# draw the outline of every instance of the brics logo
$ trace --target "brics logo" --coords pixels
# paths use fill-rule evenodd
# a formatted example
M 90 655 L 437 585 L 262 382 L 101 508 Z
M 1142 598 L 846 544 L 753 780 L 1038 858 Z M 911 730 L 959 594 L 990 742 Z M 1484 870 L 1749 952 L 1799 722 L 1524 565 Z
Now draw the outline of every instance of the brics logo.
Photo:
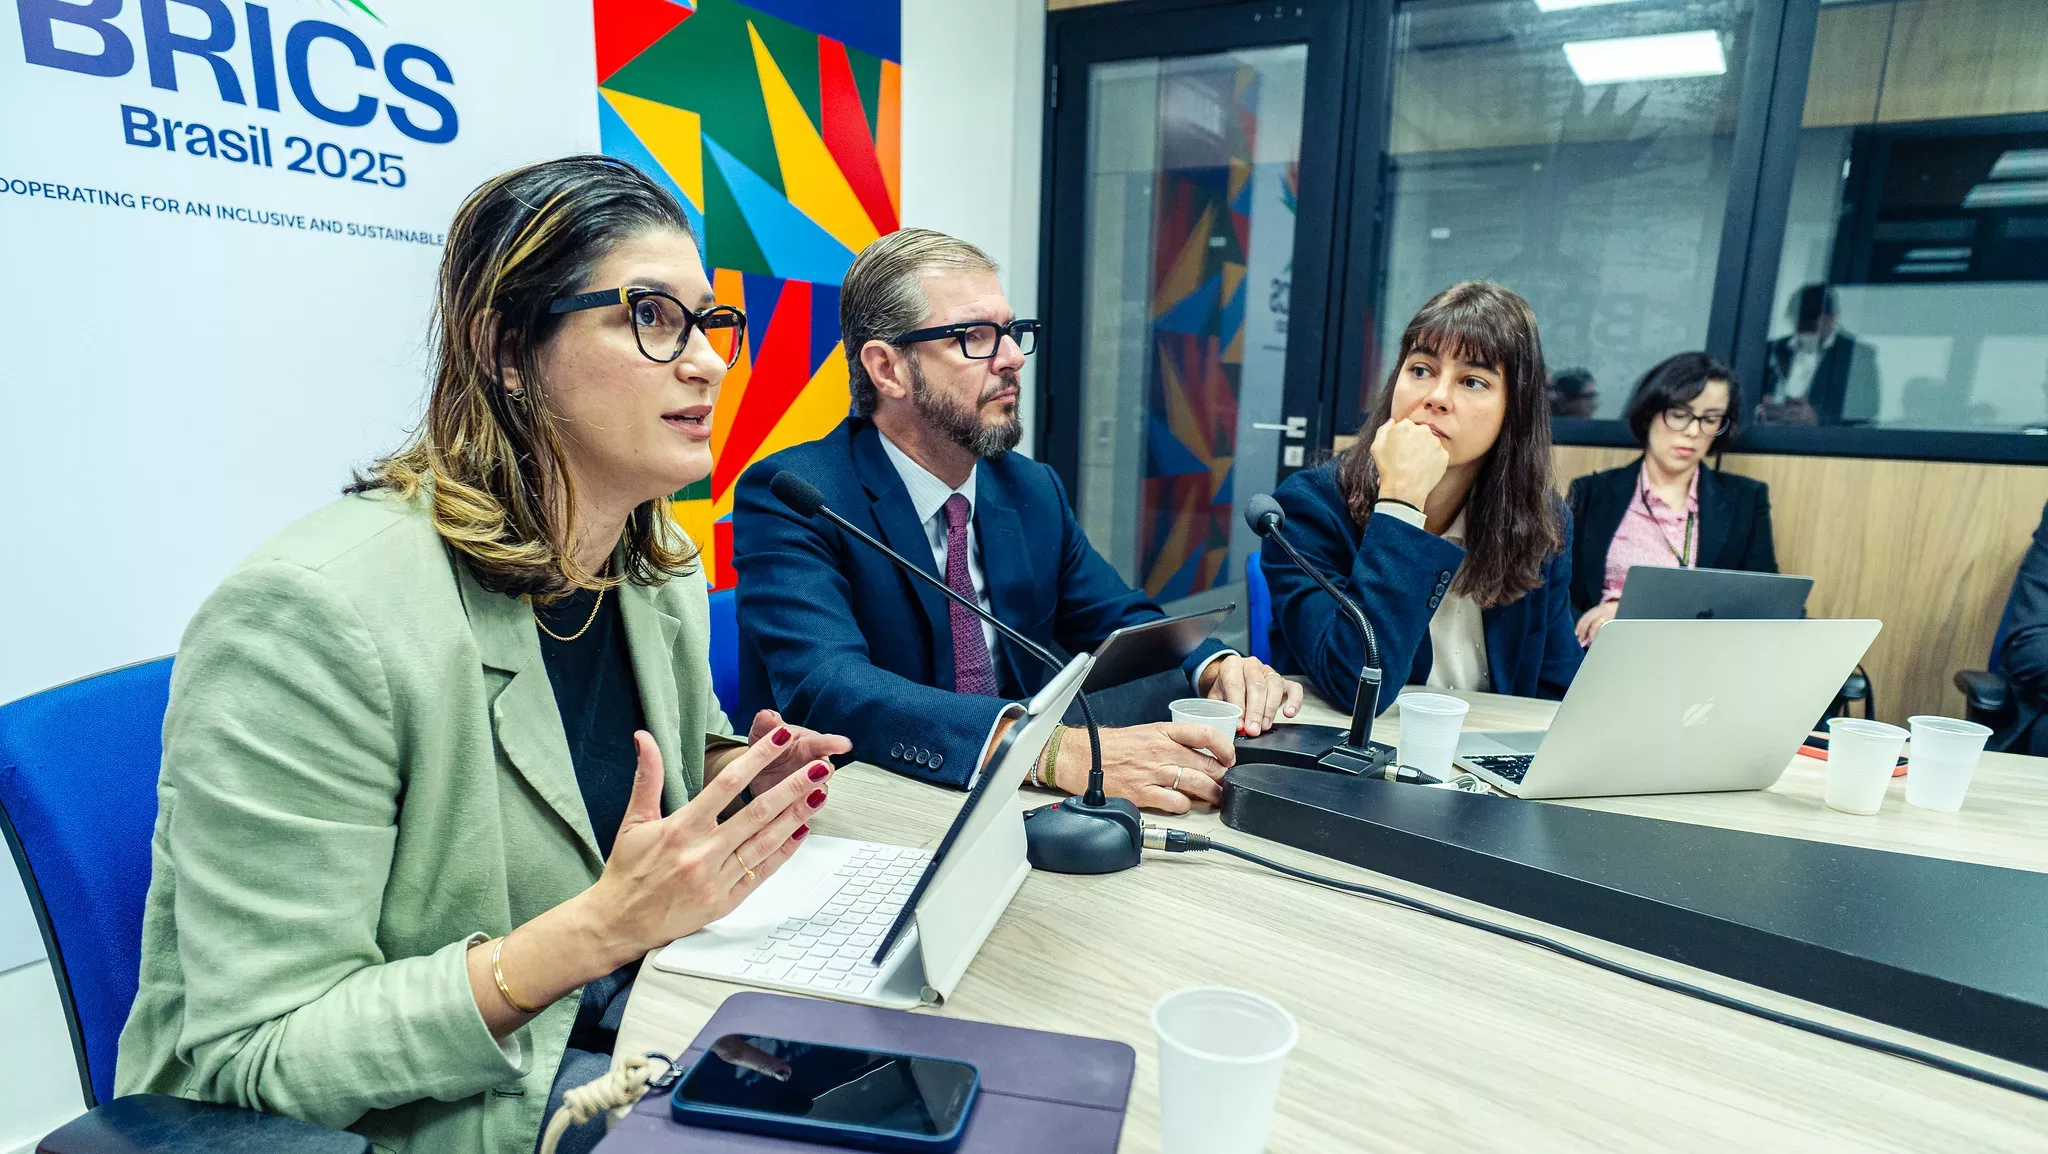
M 425 144 L 446 144 L 457 138 L 458 111 L 444 88 L 453 88 L 453 76 L 441 56 L 419 45 L 393 42 L 378 55 L 355 31 L 318 18 L 297 21 L 284 33 L 280 52 L 270 9 L 257 3 L 240 4 L 240 19 L 224 0 L 138 0 L 142 31 L 140 50 L 151 87 L 178 92 L 177 56 L 204 61 L 222 102 L 280 111 L 279 66 L 292 101 L 313 117 L 341 128 L 367 127 L 382 113 L 401 134 Z M 104 79 L 125 76 L 136 67 L 138 45 L 114 22 L 126 0 L 16 0 L 26 62 Z M 240 43 L 247 45 L 241 67 L 228 54 Z M 324 43 L 316 58 L 326 68 L 315 87 L 316 45 Z M 334 68 L 343 52 L 354 68 Z M 174 32 L 171 9 L 182 9 Z M 375 18 L 362 3 L 349 1 Z

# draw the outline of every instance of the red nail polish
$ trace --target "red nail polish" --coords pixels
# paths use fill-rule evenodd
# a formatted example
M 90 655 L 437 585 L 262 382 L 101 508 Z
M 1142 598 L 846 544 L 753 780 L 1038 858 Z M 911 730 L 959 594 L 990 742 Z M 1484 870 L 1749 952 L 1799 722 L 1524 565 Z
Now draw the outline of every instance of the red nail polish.
M 811 764 L 808 774 L 809 780 L 816 782 L 824 780 L 830 773 L 829 765 L 822 761 Z
M 814 809 L 821 807 L 824 803 L 826 798 L 826 791 L 820 789 L 814 791 L 808 796 L 807 801 L 809 806 Z
M 778 747 L 788 745 L 793 735 L 787 727 L 779 727 L 771 737 L 772 743 Z
M 791 840 L 796 841 L 800 841 L 808 835 L 808 826 L 804 825 L 795 830 L 791 836 Z

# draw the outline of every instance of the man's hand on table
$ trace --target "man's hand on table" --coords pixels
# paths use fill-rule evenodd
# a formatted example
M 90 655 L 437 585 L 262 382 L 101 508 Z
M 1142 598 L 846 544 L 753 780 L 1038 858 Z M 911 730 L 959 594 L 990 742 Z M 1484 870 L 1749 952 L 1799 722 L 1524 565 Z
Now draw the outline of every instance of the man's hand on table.
M 1299 683 L 1285 678 L 1257 658 L 1225 654 L 1202 668 L 1200 691 L 1206 697 L 1236 705 L 1244 712 L 1239 732 L 1247 736 L 1256 736 L 1272 728 L 1278 716 L 1295 717 L 1301 707 L 1304 691 Z
M 1187 813 L 1197 801 L 1212 806 L 1220 804 L 1222 776 L 1235 759 L 1233 747 L 1216 730 L 1200 724 L 1153 723 L 1130 727 L 1101 729 L 1105 793 L 1130 800 L 1141 807 L 1167 813 Z M 1087 731 L 1080 726 L 1065 730 L 1054 766 L 1054 785 L 1063 792 L 1076 795 L 1085 791 L 1090 768 Z

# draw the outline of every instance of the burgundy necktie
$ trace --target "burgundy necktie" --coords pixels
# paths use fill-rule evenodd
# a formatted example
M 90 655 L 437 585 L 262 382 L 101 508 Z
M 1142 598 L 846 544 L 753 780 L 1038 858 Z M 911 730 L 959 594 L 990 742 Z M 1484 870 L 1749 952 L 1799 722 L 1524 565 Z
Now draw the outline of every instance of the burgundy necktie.
M 953 638 L 956 693 L 997 695 L 997 686 L 980 619 L 959 603 L 948 600 L 949 614 Z M 943 507 L 947 525 L 946 582 L 950 588 L 971 602 L 979 602 L 969 573 L 967 533 L 970 505 L 963 495 L 956 493 L 948 497 Z

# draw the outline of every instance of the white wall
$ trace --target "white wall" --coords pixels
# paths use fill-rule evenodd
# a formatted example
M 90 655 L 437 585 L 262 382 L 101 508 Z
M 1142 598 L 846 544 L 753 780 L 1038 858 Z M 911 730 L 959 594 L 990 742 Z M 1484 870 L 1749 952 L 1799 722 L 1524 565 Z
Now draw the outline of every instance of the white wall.
M 985 250 L 1001 266 L 1003 287 L 1020 316 L 1037 314 L 1045 0 L 902 0 L 903 223 L 960 236 Z M 1024 423 L 1023 448 L 1035 445 L 1038 357 L 1032 357 L 1021 379 L 1020 413 Z
M 92 56 L 124 43 L 133 53 L 125 73 L 101 77 L 48 54 L 37 15 L 0 18 L 0 109 L 35 111 L 0 117 L 0 538 L 0 601 L 24 607 L 0 642 L 0 703 L 94 672 L 171 652 L 193 610 L 235 562 L 290 521 L 336 497 L 354 467 L 395 446 L 419 413 L 429 306 L 442 233 L 463 196 L 485 177 L 529 161 L 597 146 L 590 6 L 526 0 L 385 0 L 375 18 L 348 6 L 273 6 L 273 53 L 302 19 L 330 20 L 377 52 L 402 42 L 436 53 L 453 79 L 436 82 L 459 126 L 446 142 L 401 132 L 396 114 L 421 130 L 450 124 L 377 70 L 358 71 L 332 33 L 310 57 L 329 108 L 352 92 L 391 109 L 351 128 L 316 116 L 290 81 L 289 60 L 273 60 L 280 100 L 267 103 L 244 6 L 230 6 L 235 44 L 222 58 L 243 87 L 232 97 L 203 59 L 176 53 L 173 88 L 153 83 L 138 5 L 118 6 L 109 30 L 85 28 L 80 6 L 50 34 L 61 52 Z M 73 1059 L 40 940 L 9 858 L 0 857 L 0 1150 L 78 1104 Z M 127 106 L 151 110 L 150 124 L 209 125 L 203 149 L 140 147 Z M 233 161 L 213 147 L 250 124 L 270 133 L 273 165 Z M 346 149 L 345 175 L 292 168 L 299 133 L 308 150 Z M 212 17 L 195 6 L 172 5 L 173 32 L 201 36 Z M 430 72 L 419 59 L 398 69 L 418 86 Z M 398 171 L 353 167 L 380 151 Z M 70 1082 L 68 1099 L 23 1069 Z

